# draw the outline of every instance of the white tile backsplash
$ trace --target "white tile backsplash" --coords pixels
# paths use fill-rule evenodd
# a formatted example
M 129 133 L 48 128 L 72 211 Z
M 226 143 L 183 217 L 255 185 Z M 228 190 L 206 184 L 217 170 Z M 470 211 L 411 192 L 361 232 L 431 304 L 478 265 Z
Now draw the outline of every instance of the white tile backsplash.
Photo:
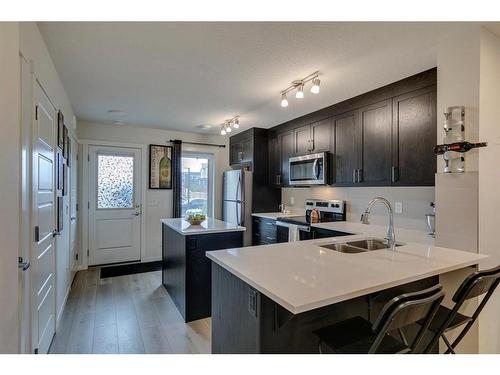
M 434 187 L 311 187 L 309 188 L 282 188 L 282 199 L 284 204 L 294 212 L 300 213 L 304 212 L 305 199 L 309 198 L 324 199 L 340 199 L 346 201 L 346 219 L 349 221 L 359 221 L 362 213 L 365 209 L 368 203 L 373 197 L 380 196 L 389 200 L 394 209 L 395 202 L 402 202 L 402 214 L 394 214 L 395 225 L 402 228 L 428 231 L 425 220 L 425 214 L 431 213 L 430 202 L 435 200 Z M 386 225 L 388 221 L 385 207 L 377 205 L 373 207 L 371 218 L 372 224 Z

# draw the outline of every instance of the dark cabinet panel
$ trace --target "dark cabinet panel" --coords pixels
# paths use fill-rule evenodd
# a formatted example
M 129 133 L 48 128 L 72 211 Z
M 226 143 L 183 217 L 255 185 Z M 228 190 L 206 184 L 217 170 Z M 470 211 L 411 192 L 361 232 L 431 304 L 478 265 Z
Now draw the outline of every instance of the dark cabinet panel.
M 378 103 L 359 109 L 359 117 L 358 138 L 360 142 L 359 153 L 359 165 L 357 179 L 359 184 L 372 186 L 375 185 L 389 185 L 391 182 L 390 178 L 391 174 L 391 164 L 392 114 L 392 99 Z
M 251 138 L 249 138 L 241 141 L 241 152 L 242 150 L 241 158 L 241 162 L 245 163 L 246 162 L 251 162 L 253 158 L 253 143 Z
M 235 165 L 240 163 L 241 161 L 242 146 L 241 142 L 230 142 L 230 165 Z
M 311 129 L 310 125 L 308 125 L 294 130 L 294 153 L 299 154 L 304 154 L 309 152 L 312 150 L 311 139 Z
M 436 86 L 420 90 L 393 98 L 393 160 L 392 183 L 398 185 L 433 185 L 436 171 L 436 163 L 432 148 L 437 136 L 436 119 Z
M 269 173 L 269 184 L 274 187 L 281 187 L 281 151 L 279 139 L 277 134 L 273 132 L 270 135 L 268 140 L 269 154 L 269 167 L 268 165 Z
M 290 130 L 290 132 L 283 133 L 278 135 L 278 138 L 280 150 L 280 157 L 281 171 L 280 182 L 281 186 L 289 186 L 289 167 L 288 163 L 289 157 L 293 154 L 294 150 L 293 138 L 293 134 Z
M 253 216 L 252 221 L 252 235 L 253 233 L 252 244 L 255 245 L 259 245 L 272 244 L 277 242 L 277 229 L 275 220 L 258 217 Z
M 326 151 L 326 152 L 330 151 L 331 146 L 330 142 L 331 138 L 331 132 L 332 122 L 331 118 L 330 118 L 314 123 L 311 126 L 312 152 L 322 152 Z
M 358 121 L 358 111 L 352 111 L 332 118 L 333 143 L 334 163 L 334 185 L 353 185 L 355 182 L 355 174 L 358 167 L 358 148 L 356 134 L 356 125 Z

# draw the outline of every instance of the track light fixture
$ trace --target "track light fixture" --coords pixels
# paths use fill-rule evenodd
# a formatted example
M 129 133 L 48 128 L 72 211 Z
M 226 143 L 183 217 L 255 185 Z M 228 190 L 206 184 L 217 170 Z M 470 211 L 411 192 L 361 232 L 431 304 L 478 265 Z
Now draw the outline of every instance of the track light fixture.
M 288 107 L 287 93 L 292 92 L 290 91 L 296 90 L 295 96 L 298 100 L 304 98 L 304 87 L 306 83 L 311 82 L 313 83 L 310 89 L 311 93 L 315 94 L 319 93 L 320 89 L 319 87 L 320 83 L 319 76 L 320 72 L 316 71 L 302 79 L 293 81 L 290 86 L 285 89 L 281 91 L 281 107 Z
M 220 134 L 222 135 L 226 135 L 226 134 L 231 132 L 233 128 L 236 129 L 238 129 L 240 124 L 239 123 L 239 115 L 237 115 L 230 119 L 224 121 L 224 122 L 221 126 Z

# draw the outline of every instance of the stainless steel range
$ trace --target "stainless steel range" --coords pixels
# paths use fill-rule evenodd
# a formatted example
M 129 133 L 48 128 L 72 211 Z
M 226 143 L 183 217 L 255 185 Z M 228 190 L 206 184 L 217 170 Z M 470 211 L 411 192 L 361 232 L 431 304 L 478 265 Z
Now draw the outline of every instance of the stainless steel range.
M 276 222 L 277 228 L 277 242 L 288 242 L 301 240 L 305 240 L 313 238 L 311 231 L 311 214 L 315 208 L 319 214 L 319 222 L 346 221 L 345 210 L 345 201 L 339 200 L 329 200 L 307 199 L 305 203 L 305 214 L 301 215 L 278 218 Z

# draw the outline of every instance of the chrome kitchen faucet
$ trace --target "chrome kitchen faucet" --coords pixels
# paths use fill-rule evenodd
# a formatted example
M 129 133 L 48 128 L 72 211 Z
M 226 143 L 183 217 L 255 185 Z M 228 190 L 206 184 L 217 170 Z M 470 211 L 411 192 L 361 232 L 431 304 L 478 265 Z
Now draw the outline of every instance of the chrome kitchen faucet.
M 372 207 L 378 202 L 382 203 L 388 209 L 389 217 L 389 223 L 386 240 L 387 238 L 388 244 L 393 252 L 395 249 L 395 236 L 393 220 L 393 212 L 392 207 L 389 201 L 382 197 L 374 197 L 369 203 L 363 214 L 361 216 L 361 220 L 363 224 L 370 224 L 369 217 Z

